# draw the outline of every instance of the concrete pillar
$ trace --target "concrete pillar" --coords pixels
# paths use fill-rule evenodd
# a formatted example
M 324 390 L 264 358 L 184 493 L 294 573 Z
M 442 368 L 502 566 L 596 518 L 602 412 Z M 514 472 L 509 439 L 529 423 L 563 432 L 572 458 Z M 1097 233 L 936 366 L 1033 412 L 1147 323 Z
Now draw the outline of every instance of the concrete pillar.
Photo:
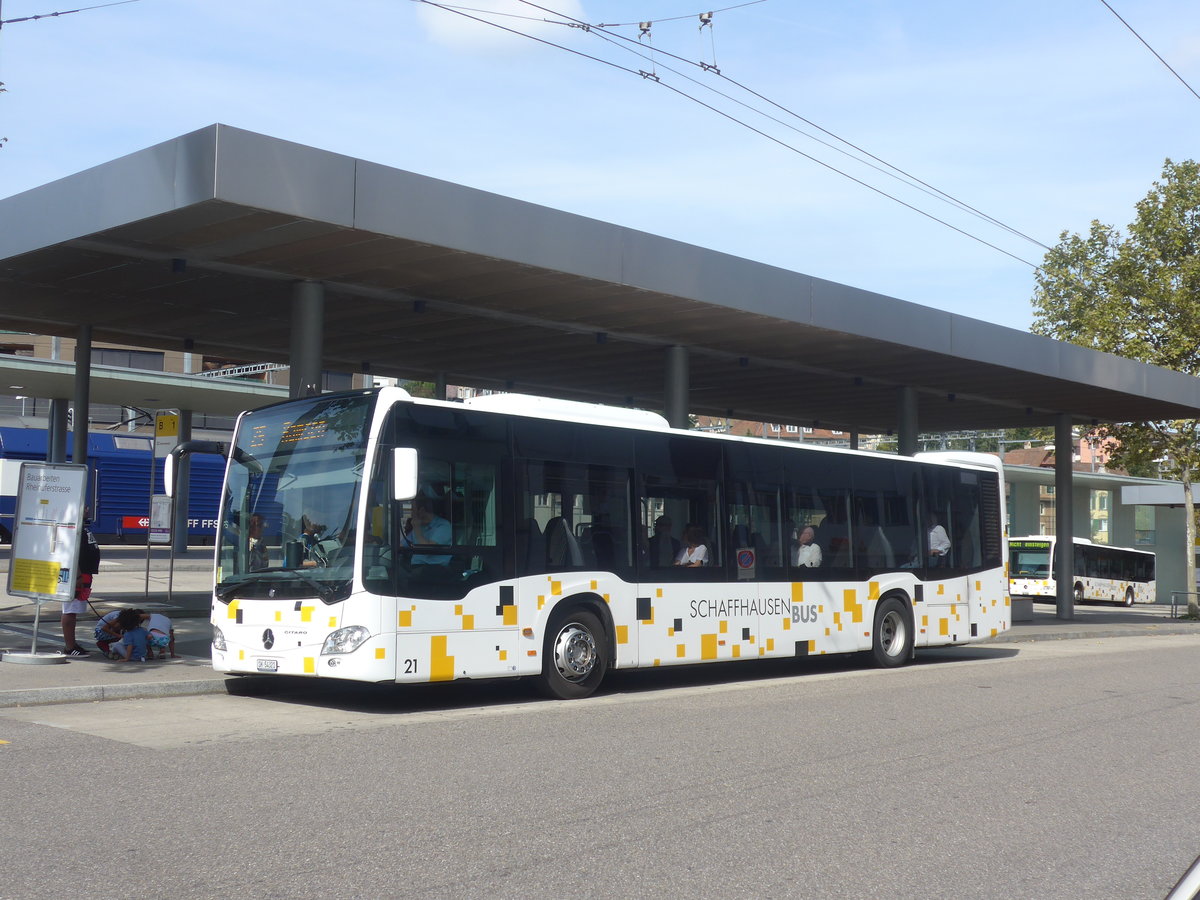
M 1036 535 L 1040 534 L 1040 510 L 1041 482 L 1009 482 L 1011 488 L 1009 505 L 1010 535 L 1015 536 Z
M 664 405 L 665 416 L 672 427 L 686 429 L 689 425 L 689 355 L 687 346 L 675 345 L 666 350 Z
M 184 454 L 177 458 L 177 470 L 175 494 L 173 508 L 172 539 L 174 552 L 178 554 L 186 553 L 188 548 L 188 520 L 190 469 L 190 454 Z M 178 441 L 182 443 L 192 439 L 193 410 L 180 410 L 179 421 Z
M 434 398 L 440 400 L 446 400 L 448 395 L 448 389 L 447 376 L 445 372 L 438 372 L 435 374 L 434 391 Z
M 48 424 L 48 444 L 47 461 L 53 463 L 66 463 L 68 435 L 67 422 L 69 405 L 70 401 L 65 398 L 55 398 L 50 401 Z
M 87 460 L 89 406 L 90 402 L 90 370 L 92 325 L 81 325 L 75 350 L 75 374 L 73 408 L 73 443 L 72 462 L 79 464 L 86 464 Z
M 294 398 L 312 396 L 321 393 L 321 381 L 323 349 L 322 345 L 325 292 L 323 283 L 312 281 L 303 281 L 293 284 L 290 356 L 290 372 L 289 397 Z
M 915 455 L 919 448 L 918 435 L 917 394 L 914 388 L 907 386 L 903 386 L 898 389 L 897 405 L 897 421 L 898 451 L 900 455 L 911 456 Z
M 859 450 L 859 433 L 858 429 L 852 429 L 849 433 L 849 449 L 854 450 Z
M 1055 500 L 1057 557 L 1055 565 L 1055 577 L 1057 581 L 1057 615 L 1059 619 L 1070 620 L 1074 618 L 1073 576 L 1073 522 L 1074 516 L 1071 418 L 1068 414 L 1058 414 L 1055 421 Z

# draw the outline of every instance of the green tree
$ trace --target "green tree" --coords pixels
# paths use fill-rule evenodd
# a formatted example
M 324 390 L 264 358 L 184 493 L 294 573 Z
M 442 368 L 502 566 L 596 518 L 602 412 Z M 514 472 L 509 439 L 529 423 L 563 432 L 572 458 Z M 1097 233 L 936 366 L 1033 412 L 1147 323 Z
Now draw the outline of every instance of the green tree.
M 410 380 L 400 382 L 399 386 L 409 392 L 412 396 L 417 397 L 431 399 L 444 399 L 437 396 L 436 385 L 432 382 L 427 382 Z
M 1193 375 L 1200 375 L 1200 167 L 1194 160 L 1176 163 L 1167 159 L 1161 177 L 1136 207 L 1136 217 L 1125 233 L 1094 220 L 1087 236 L 1063 232 L 1059 244 L 1048 252 L 1036 278 L 1033 332 Z M 1133 472 L 1156 470 L 1183 483 L 1186 527 L 1187 586 L 1195 586 L 1195 513 L 1192 485 L 1200 466 L 1197 420 L 1105 424 L 1098 431 L 1120 443 L 1112 455 L 1112 463 Z M 1188 617 L 1200 618 L 1196 595 L 1189 595 Z

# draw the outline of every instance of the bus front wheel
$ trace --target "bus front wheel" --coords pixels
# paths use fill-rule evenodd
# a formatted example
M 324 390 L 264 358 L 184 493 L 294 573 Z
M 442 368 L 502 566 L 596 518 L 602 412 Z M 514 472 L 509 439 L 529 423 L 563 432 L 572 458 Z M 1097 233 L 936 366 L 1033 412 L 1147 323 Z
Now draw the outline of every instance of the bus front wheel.
M 1074 603 L 1077 605 L 1084 603 L 1084 590 L 1082 584 L 1077 584 L 1074 588 Z
M 1132 588 L 1127 588 L 1125 593 L 1124 602 L 1124 607 L 1132 607 L 1134 604 L 1134 593 Z
M 888 597 L 881 601 L 876 609 L 874 630 L 872 640 L 872 655 L 877 666 L 888 668 L 904 665 L 912 657 L 914 636 L 912 627 L 905 604 L 895 597 Z
M 539 685 L 544 695 L 557 699 L 580 699 L 588 696 L 596 690 L 605 675 L 608 663 L 607 642 L 603 626 L 596 615 L 586 610 L 578 609 L 561 616 L 556 616 L 546 634 L 543 652 L 543 669 Z

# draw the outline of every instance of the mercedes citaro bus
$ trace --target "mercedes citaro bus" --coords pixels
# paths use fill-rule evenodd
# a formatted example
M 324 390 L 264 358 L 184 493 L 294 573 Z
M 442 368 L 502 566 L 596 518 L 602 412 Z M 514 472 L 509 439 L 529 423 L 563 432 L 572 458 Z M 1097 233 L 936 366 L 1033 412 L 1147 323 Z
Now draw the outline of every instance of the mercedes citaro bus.
M 403 683 L 528 676 L 555 698 L 580 698 L 594 692 L 608 669 L 864 652 L 885 668 L 905 664 L 920 647 L 963 643 L 1000 634 L 1011 626 L 1004 555 L 1002 468 L 997 458 L 971 454 L 926 454 L 912 458 L 673 429 L 655 413 L 509 394 L 479 397 L 460 403 L 418 399 L 389 387 L 293 400 L 242 414 L 228 446 L 190 442 L 177 451 L 217 450 L 227 457 L 214 581 L 212 661 L 217 672 L 266 673 Z M 951 545 L 943 555 L 931 555 L 927 535 L 936 519 Z M 679 565 L 688 546 L 702 564 Z

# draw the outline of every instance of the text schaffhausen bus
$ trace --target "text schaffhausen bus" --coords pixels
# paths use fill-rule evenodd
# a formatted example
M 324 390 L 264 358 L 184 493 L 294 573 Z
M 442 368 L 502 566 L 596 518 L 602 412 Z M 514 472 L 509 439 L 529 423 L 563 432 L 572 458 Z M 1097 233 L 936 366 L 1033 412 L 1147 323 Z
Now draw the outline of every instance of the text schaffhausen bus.
M 690 605 L 692 618 L 736 618 L 750 616 L 779 617 L 790 617 L 794 623 L 808 623 L 817 621 L 817 604 L 797 604 L 788 599 L 777 597 L 772 598 L 734 598 L 715 600 L 693 600 Z

